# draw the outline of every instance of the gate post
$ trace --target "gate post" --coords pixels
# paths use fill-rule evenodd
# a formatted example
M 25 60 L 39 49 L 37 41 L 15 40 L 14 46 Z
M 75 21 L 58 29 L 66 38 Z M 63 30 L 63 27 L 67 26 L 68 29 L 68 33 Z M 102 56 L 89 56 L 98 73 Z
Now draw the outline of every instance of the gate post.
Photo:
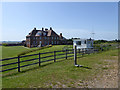
M 77 46 L 75 44 L 74 49 L 74 65 L 77 65 L 77 57 L 76 48 Z

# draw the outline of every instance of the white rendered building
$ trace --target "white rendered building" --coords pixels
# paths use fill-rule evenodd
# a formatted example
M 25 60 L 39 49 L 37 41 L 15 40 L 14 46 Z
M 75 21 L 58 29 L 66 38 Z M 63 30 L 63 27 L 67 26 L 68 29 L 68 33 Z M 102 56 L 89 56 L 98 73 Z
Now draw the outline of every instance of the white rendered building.
M 74 38 L 73 41 L 73 49 L 76 44 L 77 48 L 77 49 L 86 48 L 93 48 L 93 42 L 94 40 L 90 38 L 91 39 L 86 39 Z

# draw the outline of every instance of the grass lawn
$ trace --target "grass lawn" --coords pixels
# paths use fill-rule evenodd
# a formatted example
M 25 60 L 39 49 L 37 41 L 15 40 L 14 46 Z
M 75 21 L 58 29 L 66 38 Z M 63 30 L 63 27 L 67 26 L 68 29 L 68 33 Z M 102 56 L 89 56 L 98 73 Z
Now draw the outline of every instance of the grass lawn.
M 18 55 L 20 53 L 24 51 L 29 51 L 27 50 L 36 49 L 34 48 L 29 48 L 22 46 L 0 46 L 1 49 L 2 47 L 2 59 L 7 58 L 14 57 Z
M 21 53 L 23 51 L 25 51 L 26 49 L 31 49 L 35 49 L 33 48 L 26 48 L 24 49 L 24 47 L 8 47 L 2 47 L 4 48 L 3 51 L 4 53 L 6 54 L 4 56 L 9 56 L 10 57 L 15 53 L 14 57 L 15 55 L 16 57 L 18 53 Z M 53 51 L 61 50 L 66 46 L 64 45 L 53 45 L 52 47 L 46 48 L 36 51 L 28 53 L 27 55 L 32 54 L 36 54 L 37 53 L 38 54 L 40 52 L 41 53 Z M 18 67 L 18 66 L 17 62 L 16 64 L 14 64 L 2 67 L 3 70 L 13 68 Z M 17 57 L 16 59 L 6 60 L 8 61 L 3 61 L 2 64 L 6 64 L 13 63 L 18 61 Z M 37 55 L 36 56 L 32 56 L 28 57 L 20 58 L 20 61 L 22 61 L 30 59 L 38 58 L 39 56 Z M 23 62 L 19 65 L 21 66 L 34 63 L 38 62 L 38 59 L 36 60 L 27 62 Z M 48 55 L 53 55 L 54 53 L 50 53 L 46 54 L 42 54 L 40 55 L 41 57 L 50 56 Z M 55 57 L 51 56 L 53 57 L 45 58 L 41 59 L 41 61 L 50 60 L 48 59 L 52 59 Z M 25 67 L 20 70 L 27 69 L 30 67 L 28 66 L 29 67 Z M 63 52 L 59 52 L 57 53 L 55 54 L 65 53 Z M 16 70 L 12 70 L 13 73 L 17 71 Z M 3 73 L 7 73 L 10 71 L 5 71 L 7 72 L 3 72 Z M 34 64 L 33 66 L 29 66 L 31 67 L 29 68 L 33 68 Z M 56 58 L 60 57 L 61 56 L 56 56 Z M 21 48 L 23 48 L 21 50 L 21 52 L 19 50 Z M 17 50 L 16 49 L 18 49 L 18 51 L 20 52 L 16 52 Z M 8 48 L 8 53 L 7 50 L 7 48 Z M 64 56 L 66 55 L 61 55 Z M 7 53 L 6 53 L 5 52 L 7 52 Z M 11 71 L 10 72 L 11 74 Z
M 2 59 L 6 58 L 15 57 L 16 56 L 20 53 L 26 51 L 34 49 L 38 49 L 36 48 L 29 48 L 22 46 L 5 46 L 7 47 L 3 46 L 0 46 L 1 49 L 2 47 Z M 52 47 L 40 50 L 30 53 L 29 54 L 39 53 L 40 52 L 46 52 L 51 51 L 60 50 L 66 45 L 53 45 Z
M 80 87 L 88 87 L 86 86 L 88 85 L 83 82 L 90 81 L 98 75 L 103 75 L 101 74 L 105 71 L 104 70 L 110 71 L 109 70 L 114 68 L 115 67 L 111 65 L 111 67 L 105 67 L 103 66 L 111 64 L 106 61 L 107 60 L 112 60 L 116 61 L 118 60 L 117 55 L 118 57 L 118 50 L 108 50 L 110 51 L 106 51 L 94 54 L 86 55 L 83 56 L 78 58 L 78 64 L 86 66 L 84 67 L 76 67 L 74 66 L 74 62 L 73 58 L 72 58 L 57 60 L 58 61 L 54 63 L 53 61 L 45 63 L 43 63 L 40 67 L 36 66 L 37 65 L 27 68 L 29 69 L 23 69 L 19 74 L 18 72 L 12 73 L 7 74 L 3 75 L 2 80 L 2 87 L 5 88 L 58 88 L 58 87 L 60 88 L 65 87 L 63 88 Z M 41 50 L 40 52 L 49 51 L 52 51 L 60 49 L 65 46 L 56 46 L 49 48 L 45 50 L 46 49 Z M 40 51 L 38 51 L 34 52 L 37 53 Z M 85 68 L 85 67 L 89 67 L 90 68 Z

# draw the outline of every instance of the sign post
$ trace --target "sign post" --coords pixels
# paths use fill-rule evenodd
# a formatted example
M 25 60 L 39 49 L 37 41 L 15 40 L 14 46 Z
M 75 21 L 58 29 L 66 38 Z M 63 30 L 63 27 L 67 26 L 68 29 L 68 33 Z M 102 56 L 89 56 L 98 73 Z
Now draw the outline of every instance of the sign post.
M 82 67 L 82 65 L 77 65 L 77 46 L 75 44 L 74 49 L 74 65 L 77 67 Z
M 74 65 L 77 65 L 77 56 L 76 49 L 77 51 L 77 46 L 75 44 L 74 49 Z

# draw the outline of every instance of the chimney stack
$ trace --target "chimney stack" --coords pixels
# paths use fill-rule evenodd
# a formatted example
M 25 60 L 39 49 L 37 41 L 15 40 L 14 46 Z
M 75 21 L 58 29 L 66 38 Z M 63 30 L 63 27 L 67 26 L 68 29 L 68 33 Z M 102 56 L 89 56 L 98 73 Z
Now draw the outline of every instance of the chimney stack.
M 60 33 L 60 37 L 62 37 L 62 33 Z
M 33 29 L 36 30 L 36 28 Z
M 50 27 L 50 30 L 52 30 L 52 27 Z
M 44 31 L 44 28 L 42 26 L 42 31 Z

